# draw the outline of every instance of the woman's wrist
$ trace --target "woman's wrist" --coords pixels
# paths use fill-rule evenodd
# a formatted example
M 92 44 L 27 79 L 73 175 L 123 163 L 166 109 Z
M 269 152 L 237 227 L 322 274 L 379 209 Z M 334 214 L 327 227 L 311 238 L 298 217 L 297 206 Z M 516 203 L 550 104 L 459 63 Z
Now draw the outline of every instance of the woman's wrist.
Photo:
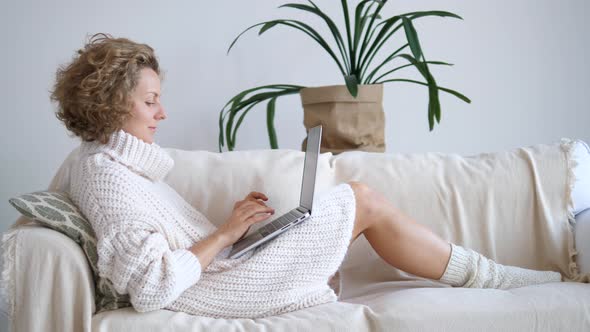
M 201 264 L 202 272 L 208 266 L 216 255 L 226 247 L 228 246 L 227 240 L 222 233 L 216 231 L 210 235 L 206 238 L 198 242 L 188 249 L 196 255 L 199 260 Z
M 226 234 L 218 230 L 211 234 L 212 237 L 214 237 L 221 247 L 221 251 L 224 248 L 233 244 L 229 238 Z

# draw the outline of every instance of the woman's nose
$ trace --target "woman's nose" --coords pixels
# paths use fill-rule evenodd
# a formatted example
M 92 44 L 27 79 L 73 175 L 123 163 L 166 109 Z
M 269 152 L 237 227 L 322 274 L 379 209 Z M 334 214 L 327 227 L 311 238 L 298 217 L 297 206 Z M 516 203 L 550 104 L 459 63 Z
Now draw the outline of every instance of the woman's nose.
M 160 107 L 159 115 L 159 119 L 162 120 L 166 119 L 167 117 L 166 111 L 165 110 L 163 106 Z

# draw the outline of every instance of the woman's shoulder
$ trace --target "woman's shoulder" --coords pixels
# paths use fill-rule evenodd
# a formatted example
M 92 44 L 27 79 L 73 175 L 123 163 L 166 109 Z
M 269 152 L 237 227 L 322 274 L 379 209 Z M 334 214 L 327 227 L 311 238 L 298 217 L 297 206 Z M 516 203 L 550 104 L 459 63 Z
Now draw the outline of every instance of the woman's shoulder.
M 107 154 L 103 153 L 96 153 L 89 155 L 81 155 L 77 161 L 73 165 L 70 176 L 70 191 L 73 196 L 86 196 L 90 194 L 99 197 L 101 192 L 133 192 L 129 189 L 136 186 L 137 176 L 126 167 L 118 163 Z
M 132 177 L 133 173 L 128 168 L 114 160 L 108 153 L 99 152 L 91 154 L 81 155 L 77 163 L 77 164 L 84 179 L 93 179 L 106 177 L 109 180 L 116 180 L 122 177 Z
M 91 220 L 93 227 L 114 227 L 113 231 L 118 230 L 122 227 L 131 227 L 130 220 L 140 220 L 143 213 L 143 204 L 141 184 L 136 175 L 124 166 L 118 163 L 104 153 L 98 153 L 90 155 L 81 156 L 78 162 L 77 170 L 72 172 L 71 188 L 70 193 L 72 199 Z M 127 222 L 104 223 L 108 215 L 110 219 L 114 216 L 125 215 L 133 216 L 133 218 L 125 218 Z

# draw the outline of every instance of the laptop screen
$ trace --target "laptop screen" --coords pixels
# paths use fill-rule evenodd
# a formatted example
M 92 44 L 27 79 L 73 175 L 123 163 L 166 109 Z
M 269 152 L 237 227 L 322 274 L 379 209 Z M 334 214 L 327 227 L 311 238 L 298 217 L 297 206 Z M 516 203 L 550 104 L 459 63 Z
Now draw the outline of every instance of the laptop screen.
M 300 201 L 300 206 L 304 207 L 311 211 L 312 209 L 313 198 L 316 176 L 322 130 L 322 126 L 320 125 L 310 129 L 308 134 L 305 157 L 303 174 L 302 187 Z

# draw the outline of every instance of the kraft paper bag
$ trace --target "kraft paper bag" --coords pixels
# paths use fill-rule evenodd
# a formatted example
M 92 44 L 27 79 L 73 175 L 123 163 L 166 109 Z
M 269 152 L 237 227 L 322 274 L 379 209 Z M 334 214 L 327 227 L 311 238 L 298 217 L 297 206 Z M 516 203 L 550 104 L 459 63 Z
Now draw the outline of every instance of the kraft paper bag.
M 345 85 L 305 88 L 299 90 L 304 110 L 304 124 L 308 132 L 313 127 L 321 124 L 323 126 L 320 153 L 331 152 L 335 155 L 342 152 L 354 150 L 372 152 L 385 152 L 384 130 L 385 118 L 382 104 L 383 94 L 383 84 L 359 85 L 358 94 L 356 98 L 352 96 Z M 302 150 L 306 151 L 307 137 L 302 143 Z

